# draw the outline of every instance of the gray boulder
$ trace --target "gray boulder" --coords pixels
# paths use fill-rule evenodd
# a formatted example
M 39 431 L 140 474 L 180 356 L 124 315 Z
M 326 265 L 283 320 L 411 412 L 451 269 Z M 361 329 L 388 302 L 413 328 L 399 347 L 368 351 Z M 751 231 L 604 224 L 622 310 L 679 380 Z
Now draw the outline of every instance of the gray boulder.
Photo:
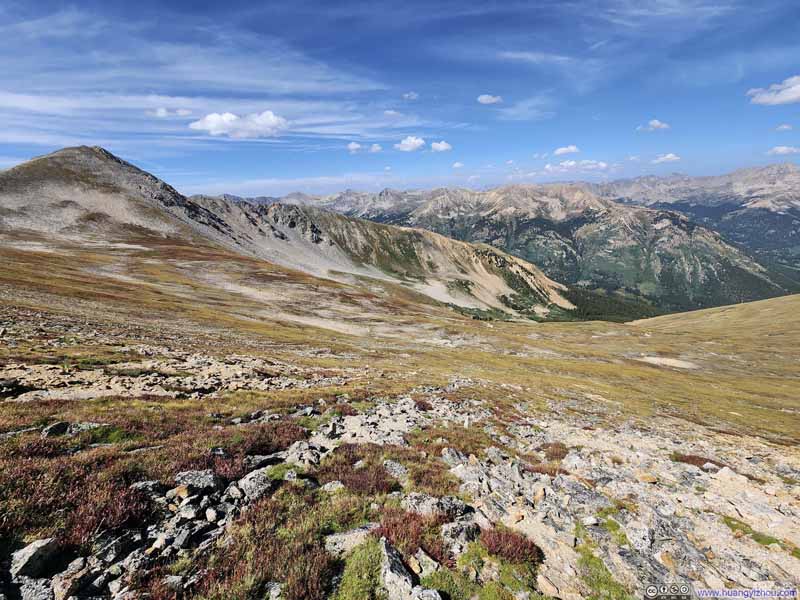
M 387 600 L 409 600 L 412 596 L 412 592 L 414 589 L 413 579 L 411 574 L 404 565 L 400 554 L 385 538 L 381 538 L 380 543 L 380 547 L 382 556 L 381 579 L 382 584 L 387 594 Z
M 35 579 L 26 577 L 22 577 L 19 582 L 19 596 L 20 600 L 53 600 L 54 596 L 49 579 Z
M 48 561 L 56 554 L 58 547 L 54 538 L 45 538 L 33 542 L 24 548 L 12 554 L 11 566 L 10 570 L 12 577 L 23 576 L 32 577 L 36 577 L 43 573 L 47 567 Z
M 237 486 L 251 501 L 255 500 L 263 496 L 273 489 L 275 482 L 269 476 L 269 466 L 253 471 L 238 481 Z
M 183 485 L 194 491 L 204 491 L 206 492 L 215 491 L 221 488 L 222 483 L 219 477 L 211 470 L 186 471 L 179 473 L 175 476 L 175 482 L 179 485 Z
M 422 493 L 412 492 L 405 497 L 401 503 L 404 510 L 426 516 L 441 514 L 452 520 L 470 513 L 470 508 L 464 502 L 457 498 L 452 496 L 447 496 L 439 498 Z
M 330 535 L 325 538 L 325 548 L 329 553 L 338 558 L 347 556 L 358 546 L 364 542 L 373 530 L 377 527 L 377 523 L 370 523 L 361 527 L 345 532 Z

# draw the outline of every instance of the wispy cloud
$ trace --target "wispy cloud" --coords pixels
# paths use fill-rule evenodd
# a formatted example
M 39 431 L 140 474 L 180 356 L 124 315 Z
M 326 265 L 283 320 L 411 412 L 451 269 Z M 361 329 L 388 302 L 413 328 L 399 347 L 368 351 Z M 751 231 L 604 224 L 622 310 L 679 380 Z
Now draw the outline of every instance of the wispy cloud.
M 577 146 L 573 144 L 574 145 L 569 145 L 561 147 L 556 148 L 553 152 L 554 155 L 557 156 L 568 154 L 577 153 L 581 151 Z
M 502 108 L 497 111 L 500 119 L 511 121 L 533 121 L 551 118 L 556 114 L 551 110 L 552 102 L 548 96 L 540 95 L 521 100 L 512 105 Z
M 778 126 L 777 126 L 775 130 L 779 132 L 783 132 L 792 131 L 793 129 L 792 125 L 788 124 L 782 124 Z
M 800 153 L 800 148 L 792 146 L 775 146 L 766 153 L 769 155 L 787 155 L 796 154 Z
M 571 57 L 547 52 L 527 51 L 502 51 L 497 53 L 497 57 L 502 60 L 515 61 L 536 65 L 554 64 L 559 65 L 565 65 L 575 61 Z
M 602 171 L 608 170 L 609 166 L 606 162 L 597 160 L 588 159 L 579 161 L 573 160 L 562 161 L 556 164 L 549 164 L 545 165 L 544 170 L 547 174 L 559 174 L 589 172 Z

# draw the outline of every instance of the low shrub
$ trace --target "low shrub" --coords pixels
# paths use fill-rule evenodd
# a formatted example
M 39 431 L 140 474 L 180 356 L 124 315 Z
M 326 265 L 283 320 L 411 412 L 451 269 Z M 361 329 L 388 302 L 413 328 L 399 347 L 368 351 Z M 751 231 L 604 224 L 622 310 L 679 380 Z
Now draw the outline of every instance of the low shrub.
M 100 532 L 138 526 L 144 523 L 151 510 L 148 499 L 142 494 L 129 488 L 127 484 L 93 479 L 76 493 L 70 504 L 74 505 L 74 510 L 69 513 L 66 529 L 61 539 L 67 545 L 87 549 L 93 540 Z
M 522 534 L 503 528 L 497 528 L 489 530 L 483 530 L 479 540 L 489 553 L 513 563 L 530 563 L 537 564 L 542 562 L 544 558 L 542 551 L 537 545 Z
M 384 469 L 381 458 L 382 454 L 379 446 L 370 445 L 343 444 L 333 451 L 316 473 L 318 480 L 323 483 L 338 480 L 351 492 L 363 495 L 373 495 L 389 493 L 399 488 L 398 482 Z M 364 461 L 357 469 L 354 465 L 360 461 Z
M 341 416 L 354 416 L 359 414 L 357 409 L 350 405 L 345 403 L 340 403 L 334 406 L 330 409 L 335 413 Z
M 726 464 L 714 459 L 692 454 L 685 454 L 677 452 L 673 452 L 670 457 L 672 461 L 693 465 L 702 468 L 703 464 L 710 463 L 722 468 L 726 466 Z
M 453 566 L 453 560 L 440 535 L 441 531 L 441 526 L 447 519 L 441 515 L 424 516 L 394 507 L 388 507 L 384 510 L 379 526 L 374 533 L 379 537 L 385 537 L 407 558 L 414 555 L 421 548 L 436 560 L 441 563 L 449 566 Z
M 433 409 L 433 405 L 429 401 L 424 399 L 416 398 L 414 401 L 417 410 L 425 412 Z
M 537 463 L 533 464 L 522 464 L 522 470 L 530 473 L 543 474 L 547 475 L 551 477 L 555 477 L 558 475 L 567 475 L 570 473 L 566 470 L 561 468 L 558 463 Z
M 330 584 L 335 574 L 335 561 L 324 549 L 321 532 L 318 527 L 321 510 L 312 493 L 300 486 L 284 485 L 271 497 L 257 502 L 241 518 L 231 530 L 230 543 L 207 559 L 197 590 L 197 597 L 207 600 L 221 600 L 233 598 L 265 598 L 268 582 L 279 582 L 283 584 L 282 598 L 289 600 L 322 600 L 328 597 Z
M 548 461 L 559 461 L 566 457 L 569 451 L 566 445 L 560 442 L 543 443 L 539 448 L 539 450 L 544 452 L 545 456 Z

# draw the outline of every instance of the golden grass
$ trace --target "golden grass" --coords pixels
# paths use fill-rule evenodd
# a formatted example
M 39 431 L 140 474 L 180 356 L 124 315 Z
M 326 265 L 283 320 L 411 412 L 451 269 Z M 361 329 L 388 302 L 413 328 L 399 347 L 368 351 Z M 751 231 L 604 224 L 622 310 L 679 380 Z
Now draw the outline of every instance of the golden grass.
M 189 246 L 170 239 L 126 239 L 148 250 L 89 250 L 67 245 L 54 254 L 0 248 L 0 285 L 44 295 L 24 294 L 1 302 L 69 314 L 82 312 L 150 326 L 156 339 L 159 321 L 185 325 L 185 331 L 203 331 L 193 346 L 215 354 L 246 352 L 280 358 L 315 369 L 369 367 L 369 375 L 339 391 L 366 396 L 405 394 L 418 385 L 446 385 L 454 376 L 481 380 L 481 386 L 462 388 L 455 396 L 482 399 L 501 410 L 511 406 L 528 414 L 564 404 L 566 410 L 584 410 L 612 419 L 667 414 L 721 429 L 754 433 L 783 443 L 800 442 L 800 372 L 800 295 L 657 318 L 627 324 L 579 323 L 481 322 L 466 318 L 400 287 L 370 280 L 351 285 L 316 278 L 208 246 Z M 274 317 L 279 309 L 311 315 L 334 309 L 347 320 L 379 333 L 357 336 Z M 203 276 L 210 272 L 223 273 L 231 279 L 284 298 L 283 304 L 264 302 L 218 287 Z M 694 370 L 653 365 L 634 360 L 640 356 L 675 358 L 697 364 Z M 0 349 L 0 360 L 10 360 L 27 352 L 32 359 L 53 358 L 54 352 L 32 348 Z M 117 265 L 135 282 L 98 274 L 97 268 Z M 467 340 L 455 349 L 429 340 Z M 238 396 L 235 401 L 249 406 L 254 399 Z M 325 349 L 322 357 L 306 351 Z M 68 352 L 101 352 L 74 348 Z M 284 402 L 276 398 L 261 398 L 266 402 Z M 288 396 L 303 396 L 294 390 Z

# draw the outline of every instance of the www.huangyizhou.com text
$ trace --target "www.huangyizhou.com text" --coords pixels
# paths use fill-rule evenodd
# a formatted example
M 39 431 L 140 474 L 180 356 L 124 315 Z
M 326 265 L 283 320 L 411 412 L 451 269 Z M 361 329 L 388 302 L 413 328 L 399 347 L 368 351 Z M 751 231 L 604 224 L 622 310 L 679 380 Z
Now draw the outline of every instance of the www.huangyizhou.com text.
M 781 598 L 792 599 L 798 597 L 798 588 L 758 589 L 701 589 L 695 589 L 695 593 L 698 598 Z

